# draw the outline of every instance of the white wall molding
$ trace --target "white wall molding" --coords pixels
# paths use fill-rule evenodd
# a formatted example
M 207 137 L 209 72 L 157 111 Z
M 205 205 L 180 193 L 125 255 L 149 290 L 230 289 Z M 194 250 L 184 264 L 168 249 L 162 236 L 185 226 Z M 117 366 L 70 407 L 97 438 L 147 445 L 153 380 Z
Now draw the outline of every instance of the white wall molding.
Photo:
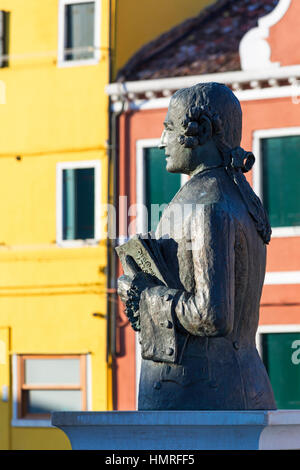
M 256 89 L 251 89 L 236 91 L 234 92 L 240 102 L 247 101 L 252 101 L 279 98 L 291 98 L 292 103 L 296 104 L 300 104 L 300 80 L 299 85 L 296 82 L 294 85 L 279 87 Z M 139 100 L 139 99 L 129 102 L 129 109 L 134 110 L 166 109 L 168 108 L 170 102 L 170 98 L 154 98 L 150 100 Z M 112 104 L 112 111 L 117 112 L 122 109 L 119 101 Z
M 264 284 L 267 285 L 285 285 L 300 284 L 300 271 L 279 271 L 277 272 L 267 272 L 265 277 L 265 281 Z
M 133 110 L 162 109 L 168 108 L 171 96 L 178 89 L 192 86 L 198 83 L 207 83 L 213 81 L 225 84 L 231 88 L 240 101 L 248 101 L 290 97 L 293 104 L 300 104 L 300 65 L 275 68 L 266 70 L 228 72 L 205 75 L 198 75 L 187 77 L 178 77 L 165 79 L 149 80 L 121 83 L 113 83 L 106 87 L 107 94 L 110 95 L 112 102 L 112 110 L 117 112 L 122 110 L 122 102 L 125 100 L 127 108 Z M 147 91 L 152 91 L 151 98 L 146 97 Z M 170 94 L 165 97 L 167 90 Z M 285 85 L 288 80 L 289 85 Z
M 277 333 L 300 333 L 300 324 L 266 324 L 264 325 L 259 325 L 257 330 L 258 334 Z
M 269 36 L 269 29 L 281 20 L 290 6 L 292 0 L 280 0 L 276 7 L 267 15 L 258 20 L 258 27 L 252 29 L 245 34 L 240 43 L 239 50 L 240 54 L 241 66 L 243 70 L 248 71 L 257 70 L 261 68 L 275 68 L 280 66 L 280 63 L 276 62 L 271 62 L 270 58 L 271 56 L 271 49 L 269 44 L 266 40 Z
M 170 94 L 181 88 L 190 87 L 199 83 L 207 83 L 213 81 L 225 84 L 238 91 L 245 85 L 253 86 L 255 90 L 258 82 L 270 82 L 269 85 L 272 89 L 274 83 L 279 80 L 292 79 L 300 78 L 300 65 L 292 65 L 270 69 L 248 70 L 209 74 L 166 78 L 112 83 L 106 86 L 106 92 L 111 98 L 113 102 L 118 100 L 123 97 L 133 98 L 133 101 L 137 99 L 138 95 L 145 95 L 145 93 L 150 91 L 154 93 L 150 98 L 144 98 L 143 101 L 145 102 L 153 99 L 157 93 L 161 93 L 163 97 L 169 99 Z
M 295 84 L 295 85 L 281 87 L 267 88 L 252 90 L 243 90 L 234 92 L 240 102 L 272 99 L 279 98 L 290 98 L 292 103 L 296 105 L 300 103 L 300 80 L 299 85 Z M 137 111 L 138 110 L 142 111 L 146 110 L 161 109 L 167 109 L 170 102 L 170 98 L 156 98 L 149 100 L 136 100 L 128 103 L 128 109 Z M 119 101 L 112 103 L 111 111 L 118 112 L 122 109 L 121 102 Z

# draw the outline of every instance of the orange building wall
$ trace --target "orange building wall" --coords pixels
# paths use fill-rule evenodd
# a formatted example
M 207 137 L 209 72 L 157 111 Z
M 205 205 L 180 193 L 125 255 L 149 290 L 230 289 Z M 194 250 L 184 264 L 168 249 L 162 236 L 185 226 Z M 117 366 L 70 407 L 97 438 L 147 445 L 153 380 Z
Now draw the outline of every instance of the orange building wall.
M 299 0 L 292 0 L 289 8 L 281 20 L 276 24 L 270 28 L 268 41 L 271 47 L 271 62 L 280 62 L 281 66 L 296 65 L 300 64 L 300 41 L 299 28 L 300 6 Z
M 252 143 L 253 133 L 255 130 L 276 128 L 297 127 L 300 123 L 300 109 L 299 105 L 293 103 L 291 98 L 276 99 L 252 101 L 242 103 L 243 115 L 243 145 L 245 149 L 252 149 Z M 261 305 L 260 324 L 296 324 L 300 323 L 300 290 L 299 285 L 265 285 L 263 291 Z M 290 237 L 286 238 L 273 238 L 270 243 L 267 254 L 267 271 L 293 271 L 300 270 L 300 237 Z
M 136 141 L 142 139 L 160 138 L 163 128 L 163 123 L 167 109 L 153 109 L 126 113 L 120 117 L 120 195 L 128 195 L 128 206 L 136 203 Z M 243 111 L 243 131 L 242 146 L 247 150 L 252 150 L 253 131 L 265 129 L 300 126 L 300 106 L 294 104 L 290 98 L 275 99 L 251 101 L 241 103 Z M 264 285 L 261 303 L 260 324 L 295 324 L 300 323 L 300 290 L 298 285 Z M 135 337 L 129 325 L 122 329 L 123 336 L 126 340 L 127 354 L 117 359 L 119 375 L 116 387 L 118 399 L 118 409 L 135 409 L 135 390 L 130 383 L 134 376 L 135 360 Z M 267 265 L 267 271 L 289 271 L 300 270 L 300 237 L 291 237 L 287 238 L 273 238 L 268 246 Z M 126 235 L 122 230 L 119 234 Z

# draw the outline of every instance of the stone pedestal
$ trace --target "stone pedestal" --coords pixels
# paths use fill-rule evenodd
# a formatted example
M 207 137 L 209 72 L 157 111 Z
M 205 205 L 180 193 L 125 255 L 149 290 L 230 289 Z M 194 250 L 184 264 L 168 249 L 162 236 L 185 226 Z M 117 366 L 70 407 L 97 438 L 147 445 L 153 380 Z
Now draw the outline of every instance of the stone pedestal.
M 57 412 L 52 414 L 52 425 L 64 431 L 70 441 L 73 450 L 241 450 L 259 450 L 300 449 L 300 410 L 287 410 L 265 411 L 260 411 L 135 411 L 89 412 Z

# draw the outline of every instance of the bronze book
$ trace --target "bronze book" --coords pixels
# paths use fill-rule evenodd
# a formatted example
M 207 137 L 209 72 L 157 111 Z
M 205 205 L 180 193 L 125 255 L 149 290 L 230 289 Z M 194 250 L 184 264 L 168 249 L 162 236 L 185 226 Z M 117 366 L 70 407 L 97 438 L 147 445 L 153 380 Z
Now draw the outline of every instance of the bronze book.
M 145 235 L 140 235 L 140 234 L 133 236 L 129 241 L 115 248 L 121 262 L 124 272 L 124 274 L 132 276 L 133 273 L 129 262 L 128 257 L 132 257 L 140 269 L 144 272 L 156 277 L 169 287 L 174 286 L 175 281 L 173 278 L 161 253 L 158 241 L 153 236 L 152 232 Z

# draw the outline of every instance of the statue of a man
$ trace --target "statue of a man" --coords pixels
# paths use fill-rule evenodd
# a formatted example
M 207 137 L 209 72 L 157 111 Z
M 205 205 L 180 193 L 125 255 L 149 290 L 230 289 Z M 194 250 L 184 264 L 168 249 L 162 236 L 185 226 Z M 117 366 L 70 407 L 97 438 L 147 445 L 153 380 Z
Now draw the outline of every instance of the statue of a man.
M 248 410 L 277 408 L 267 373 L 256 349 L 255 338 L 258 324 L 260 299 L 265 275 L 266 247 L 270 239 L 271 230 L 264 208 L 243 175 L 254 163 L 253 154 L 240 148 L 242 117 L 239 101 L 227 86 L 216 83 L 207 83 L 180 90 L 171 97 L 160 145 L 165 149 L 168 172 L 189 174 L 189 180 L 178 192 L 163 213 L 155 234 L 158 247 L 169 269 L 177 280 L 173 285 L 165 285 L 155 277 L 140 271 L 132 263 L 132 276 L 122 275 L 118 282 L 118 292 L 125 305 L 134 330 L 139 331 L 142 357 L 138 410 Z M 182 217 L 178 217 L 178 208 L 182 209 Z

